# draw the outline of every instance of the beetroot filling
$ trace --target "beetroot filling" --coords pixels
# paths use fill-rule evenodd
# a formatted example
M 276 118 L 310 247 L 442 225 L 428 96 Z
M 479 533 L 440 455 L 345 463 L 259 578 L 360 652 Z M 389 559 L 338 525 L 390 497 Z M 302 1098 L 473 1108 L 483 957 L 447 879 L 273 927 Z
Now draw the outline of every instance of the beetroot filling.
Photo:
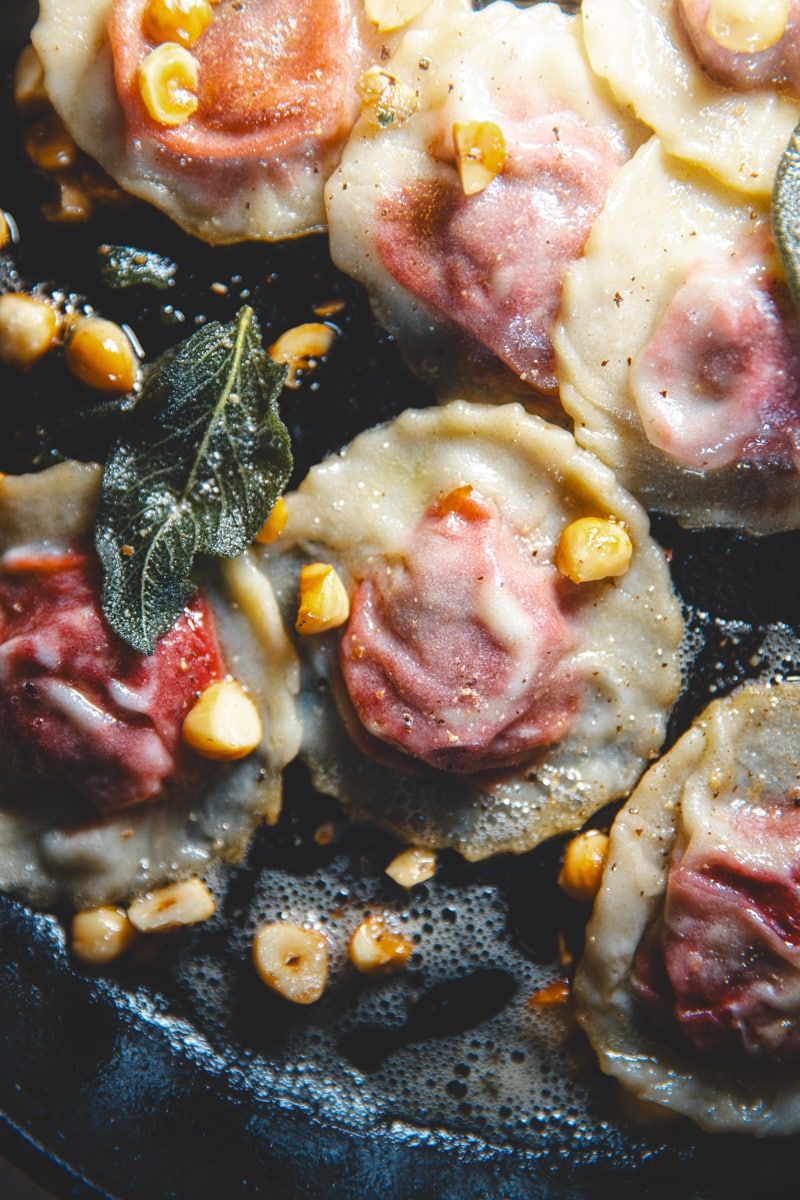
M 579 257 L 622 160 L 603 130 L 589 125 L 570 112 L 547 112 L 506 128 L 509 157 L 504 170 L 479 195 L 465 196 L 454 169 L 446 181 L 415 181 L 390 192 L 380 200 L 377 248 L 383 266 L 403 287 L 499 357 L 522 378 L 545 392 L 557 392 L 555 357 L 550 332 L 561 302 L 562 280 L 567 267 Z
M 146 0 L 114 0 L 109 16 L 109 35 L 113 54 L 116 86 L 131 136 L 158 145 L 175 155 L 212 162 L 250 159 L 267 161 L 273 155 L 307 156 L 311 147 L 332 143 L 344 136 L 358 114 L 357 65 L 350 43 L 353 14 L 352 0 L 244 0 L 240 3 L 223 0 L 214 7 L 211 24 L 189 50 L 198 63 L 198 110 L 185 124 L 175 127 L 160 126 L 149 117 L 141 98 L 137 74 L 142 61 L 154 47 L 142 33 Z
M 691 843 L 669 871 L 663 914 L 643 937 L 635 958 L 632 984 L 644 1010 L 659 1026 L 706 1055 L 745 1062 L 796 1065 L 800 1060 L 800 811 L 788 807 L 774 815 L 747 814 L 718 830 L 719 841 L 712 853 Z M 737 844 L 750 847 L 748 855 L 736 855 Z
M 648 441 L 688 467 L 713 470 L 739 462 L 761 463 L 791 469 L 797 459 L 800 440 L 800 329 L 784 287 L 745 252 L 741 257 L 695 263 L 665 311 L 652 339 L 633 363 L 630 382 Z M 762 252 L 770 254 L 773 247 L 767 243 Z
M 181 723 L 196 698 L 208 685 L 225 677 L 226 670 L 210 610 L 198 592 L 170 631 L 158 641 L 154 655 L 143 656 L 120 641 L 105 622 L 100 609 L 100 567 L 92 553 L 72 550 L 61 553 L 8 554 L 0 562 L 0 742 L 6 763 L 21 786 L 33 787 L 37 780 L 70 786 L 103 811 L 139 804 L 182 793 L 197 774 L 200 762 L 181 741 Z
M 402 560 L 390 561 L 356 584 L 351 615 L 340 645 L 340 665 L 347 692 L 363 729 L 377 739 L 435 768 L 463 774 L 507 767 L 529 760 L 536 749 L 559 741 L 568 733 L 578 713 L 583 684 L 568 659 L 576 637 L 562 604 L 561 579 L 552 563 L 541 563 L 502 519 L 492 503 L 458 488 L 456 504 L 436 503 L 423 517 Z

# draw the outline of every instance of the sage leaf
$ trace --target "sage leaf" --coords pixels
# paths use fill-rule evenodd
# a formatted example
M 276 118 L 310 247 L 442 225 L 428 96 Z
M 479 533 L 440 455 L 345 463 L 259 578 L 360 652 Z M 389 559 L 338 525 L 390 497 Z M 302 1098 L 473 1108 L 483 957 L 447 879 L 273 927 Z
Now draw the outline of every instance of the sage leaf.
M 795 303 L 800 308 L 800 124 L 798 124 L 780 161 L 773 189 L 772 222 L 775 240 Z
M 105 467 L 95 535 L 96 547 L 103 566 L 103 611 L 112 628 L 135 649 L 151 654 L 157 640 L 177 619 L 194 589 L 189 575 L 196 555 L 202 553 L 232 558 L 242 552 L 262 527 L 292 470 L 289 434 L 278 413 L 277 398 L 286 376 L 286 366 L 273 364 L 264 350 L 254 311 L 246 306 L 228 326 L 211 322 L 155 364 L 148 375 L 139 401 L 110 453 Z
M 149 286 L 161 290 L 166 290 L 174 286 L 178 265 L 170 259 L 155 252 L 122 245 L 102 244 L 98 250 L 98 261 L 101 277 L 106 285 L 116 290 L 139 286 Z

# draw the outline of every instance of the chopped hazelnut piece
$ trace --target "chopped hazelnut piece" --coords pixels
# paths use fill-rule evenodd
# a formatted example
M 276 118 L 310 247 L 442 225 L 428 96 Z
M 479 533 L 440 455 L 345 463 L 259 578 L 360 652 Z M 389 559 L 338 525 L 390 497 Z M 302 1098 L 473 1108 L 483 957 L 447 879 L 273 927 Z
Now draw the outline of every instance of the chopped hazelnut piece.
M 288 922 L 276 922 L 262 925 L 255 934 L 253 945 L 254 964 L 262 981 L 270 988 L 286 999 L 299 1004 L 310 1004 L 319 999 L 327 985 L 328 969 L 327 941 L 322 933 Z
M 390 974 L 404 967 L 412 951 L 412 943 L 409 938 L 393 930 L 383 916 L 373 915 L 361 923 L 352 934 L 349 945 L 349 954 L 352 964 L 362 973 L 373 975 L 383 975 Z
M 588 903 L 593 901 L 600 887 L 608 853 L 608 835 L 600 830 L 590 829 L 579 834 L 568 843 L 558 881 L 559 885 L 565 893 L 575 900 Z
M 255 541 L 260 544 L 269 544 L 277 540 L 285 527 L 288 517 L 288 507 L 283 497 L 278 497 L 269 516 L 262 528 L 255 536 Z
M 380 128 L 386 128 L 404 123 L 416 110 L 419 102 L 418 93 L 389 72 L 377 66 L 373 66 L 363 73 L 357 87 L 362 103 L 362 111 L 369 116 L 374 125 Z
M 452 128 L 458 169 L 464 194 L 470 196 L 483 190 L 502 172 L 507 157 L 505 139 L 502 131 L 496 123 L 489 121 L 472 121 L 468 122 L 456 122 Z
M 263 727 L 259 711 L 252 699 L 236 680 L 223 680 L 207 687 L 184 719 L 182 733 L 183 741 L 204 758 L 221 761 L 230 761 L 245 757 L 260 744 L 263 734 Z
M 29 368 L 47 353 L 55 343 L 59 322 L 58 317 L 52 305 L 45 300 L 25 293 L 7 293 L 0 297 L 0 361 L 24 369 Z
M 89 964 L 102 964 L 112 961 L 122 955 L 132 944 L 136 937 L 136 931 L 124 909 L 110 906 L 80 911 L 73 918 L 71 928 L 71 949 L 76 959 Z
M 719 45 L 729 51 L 747 54 L 757 53 L 768 49 L 777 43 L 786 32 L 790 11 L 790 0 L 711 0 L 706 26 L 707 33 Z
M 589 582 L 624 575 L 630 567 L 633 549 L 631 539 L 624 526 L 612 520 L 596 517 L 583 517 L 572 522 L 562 531 L 555 557 L 555 563 L 560 572 L 576 583 Z
M 365 8 L 368 19 L 377 26 L 379 31 L 386 32 L 401 28 L 420 15 L 430 6 L 432 0 L 365 0 Z
M 295 627 L 299 633 L 306 635 L 322 633 L 342 625 L 348 620 L 350 609 L 349 595 L 340 577 L 331 564 L 313 563 L 304 566 L 301 571 L 300 584 L 300 603 Z
M 195 924 L 209 919 L 217 909 L 213 894 L 199 877 L 192 877 L 159 889 L 134 901 L 128 909 L 127 915 L 134 928 L 143 933 L 161 932 L 166 930 Z
M 296 388 L 300 386 L 299 373 L 310 369 L 317 361 L 328 353 L 337 334 L 333 326 L 318 322 L 310 322 L 288 329 L 269 348 L 269 353 L 274 362 L 286 364 L 290 367 L 285 386 Z
M 154 49 L 142 62 L 139 71 L 139 85 L 142 99 L 149 114 L 155 122 L 166 127 L 178 126 L 188 121 L 197 109 L 198 62 L 185 47 L 173 42 L 165 42 Z
M 412 847 L 398 854 L 387 867 L 386 872 L 399 886 L 409 889 L 433 877 L 436 869 L 436 856 L 433 851 L 420 847 Z

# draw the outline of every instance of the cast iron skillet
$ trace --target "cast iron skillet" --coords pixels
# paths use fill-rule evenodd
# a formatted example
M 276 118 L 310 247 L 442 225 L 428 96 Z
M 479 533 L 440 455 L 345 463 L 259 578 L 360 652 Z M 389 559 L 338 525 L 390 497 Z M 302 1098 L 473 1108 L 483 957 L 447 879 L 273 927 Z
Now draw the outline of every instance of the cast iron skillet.
M 60 1196 L 190 1200 L 306 1200 L 579 1200 L 607 1196 L 731 1200 L 786 1184 L 800 1165 L 800 1142 L 705 1136 L 684 1123 L 633 1124 L 575 1033 L 527 1010 L 525 998 L 559 973 L 556 950 L 559 929 L 577 946 L 585 913 L 561 896 L 555 882 L 562 842 L 472 867 L 445 853 L 436 878 L 407 901 L 381 875 L 397 844 L 377 830 L 343 824 L 336 803 L 314 794 L 300 764 L 288 771 L 285 810 L 277 829 L 259 833 L 245 862 L 230 875 L 218 915 L 201 928 L 184 931 L 153 961 L 131 961 L 101 976 L 75 968 L 66 951 L 61 914 L 40 915 L 5 897 L 0 907 L 0 1147 Z M 168 220 L 143 205 L 98 214 L 88 226 L 48 227 L 38 212 L 48 190 L 23 157 L 8 81 L 11 66 L 33 20 L 32 5 L 9 0 L 0 11 L 3 90 L 0 205 L 15 216 L 22 236 L 12 262 L 26 282 L 50 281 L 84 295 L 105 315 L 131 323 L 151 358 L 191 330 L 196 316 L 228 320 L 244 298 L 255 305 L 267 339 L 310 318 L 314 304 L 341 299 L 340 336 L 328 362 L 281 404 L 294 438 L 297 482 L 311 463 L 347 442 L 357 431 L 433 398 L 406 372 L 391 342 L 376 329 L 359 288 L 332 268 L 323 237 L 286 244 L 211 249 L 181 234 Z M 690 534 L 659 518 L 654 531 L 668 550 L 697 646 L 669 736 L 672 741 L 709 699 L 753 674 L 764 635 L 784 635 L 787 675 L 797 670 L 795 572 L 800 534 L 753 540 L 722 532 Z M 420 943 L 407 973 L 377 987 L 343 977 L 308 1014 L 270 996 L 254 977 L 242 931 L 275 892 L 347 909 L 370 903 L 404 909 Z M 37 414 L 58 406 L 66 413 L 81 399 L 54 364 L 23 377 L 0 374 L 0 470 L 24 464 Z M 103 242 L 122 242 L 166 254 L 179 264 L 177 285 L 167 296 L 147 289 L 114 293 L 99 280 L 95 250 Z M 327 822 L 339 829 L 331 843 L 319 846 L 313 832 Z

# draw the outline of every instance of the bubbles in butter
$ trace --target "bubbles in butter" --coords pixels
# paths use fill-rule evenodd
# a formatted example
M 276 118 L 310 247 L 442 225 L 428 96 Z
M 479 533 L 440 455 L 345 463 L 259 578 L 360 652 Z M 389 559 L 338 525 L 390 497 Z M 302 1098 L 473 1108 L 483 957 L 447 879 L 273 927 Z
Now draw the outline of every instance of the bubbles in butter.
M 347 824 L 334 804 L 306 792 L 299 767 L 289 789 L 295 801 L 276 830 L 261 833 L 246 864 L 230 877 L 215 880 L 224 924 L 191 932 L 167 951 L 172 1009 L 186 1013 L 231 1077 L 251 1096 L 302 1107 L 347 1131 L 400 1140 L 453 1144 L 466 1158 L 507 1151 L 524 1163 L 569 1164 L 569 1169 L 681 1166 L 698 1152 L 695 1141 L 675 1137 L 671 1126 L 635 1119 L 616 1085 L 602 1077 L 566 1009 L 530 1006 L 534 993 L 565 974 L 554 949 L 559 926 L 581 912 L 561 897 L 555 884 L 561 844 L 553 841 L 526 855 L 467 865 L 452 851 L 442 852 L 434 879 L 406 893 L 383 874 L 398 844 L 386 834 Z M 679 723 L 688 725 L 692 710 L 744 678 L 790 677 L 800 672 L 800 639 L 787 625 L 775 624 L 760 632 L 741 622 L 716 619 L 700 611 L 688 614 L 695 651 L 695 692 L 686 695 Z M 261 921 L 292 920 L 324 931 L 329 943 L 330 981 L 321 1001 L 303 1010 L 274 996 L 261 984 L 251 964 L 251 937 Z M 353 929 L 370 912 L 386 913 L 415 944 L 407 969 L 384 980 L 360 976 L 348 961 L 347 944 Z M 456 1003 L 449 1019 L 431 1020 L 431 997 L 457 997 L 482 972 L 490 986 L 510 979 L 514 992 L 494 1011 L 484 996 L 484 1018 L 468 1024 Z M 338 830 L 330 846 L 315 846 L 312 835 L 318 810 L 321 823 L 333 821 Z M 532 947 L 527 931 L 543 934 Z

